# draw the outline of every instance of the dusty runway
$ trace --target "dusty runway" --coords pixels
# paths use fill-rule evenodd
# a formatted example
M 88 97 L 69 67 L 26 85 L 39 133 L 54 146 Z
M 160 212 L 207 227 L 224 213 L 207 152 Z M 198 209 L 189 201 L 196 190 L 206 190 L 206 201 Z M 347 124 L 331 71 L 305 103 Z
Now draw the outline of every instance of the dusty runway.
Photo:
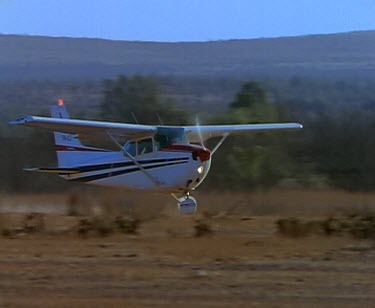
M 246 217 L 233 215 L 225 217 L 211 217 L 207 221 L 214 233 L 198 237 L 194 236 L 195 217 L 162 217 L 142 223 L 137 235 L 112 234 L 106 237 L 94 236 L 82 238 L 74 234 L 18 234 L 14 236 L 0 238 L 0 307 L 177 307 L 269 307 L 373 307 L 375 303 L 375 252 L 371 242 L 355 240 L 348 236 L 288 238 L 278 235 L 275 226 L 276 217 Z

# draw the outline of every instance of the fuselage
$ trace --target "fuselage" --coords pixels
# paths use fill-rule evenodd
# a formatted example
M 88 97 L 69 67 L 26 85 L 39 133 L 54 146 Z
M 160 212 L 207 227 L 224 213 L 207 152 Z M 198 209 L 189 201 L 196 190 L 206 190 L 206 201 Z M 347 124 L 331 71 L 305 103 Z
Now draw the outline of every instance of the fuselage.
M 79 173 L 69 174 L 61 174 L 60 176 L 69 181 L 77 181 L 96 185 L 120 187 L 124 189 L 131 190 L 164 191 L 164 192 L 173 193 L 181 192 L 185 193 L 195 189 L 201 184 L 210 169 L 211 161 L 210 151 L 200 146 L 187 143 L 172 143 L 167 146 L 152 150 L 146 153 L 135 155 L 133 160 L 125 156 L 123 152 L 119 151 L 80 151 L 76 148 L 74 149 L 74 163 L 70 155 L 69 164 L 71 168 L 72 164 L 79 169 Z M 60 149 L 59 154 L 63 156 L 68 149 Z

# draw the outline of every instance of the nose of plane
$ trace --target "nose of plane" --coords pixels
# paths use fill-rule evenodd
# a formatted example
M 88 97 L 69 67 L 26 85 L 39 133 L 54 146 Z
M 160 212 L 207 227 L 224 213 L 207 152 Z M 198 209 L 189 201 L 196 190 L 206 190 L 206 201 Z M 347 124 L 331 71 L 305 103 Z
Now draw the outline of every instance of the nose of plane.
M 207 149 L 202 148 L 202 149 L 195 150 L 193 153 L 193 157 L 197 158 L 198 156 L 202 163 L 203 162 L 210 160 L 211 156 L 211 151 Z

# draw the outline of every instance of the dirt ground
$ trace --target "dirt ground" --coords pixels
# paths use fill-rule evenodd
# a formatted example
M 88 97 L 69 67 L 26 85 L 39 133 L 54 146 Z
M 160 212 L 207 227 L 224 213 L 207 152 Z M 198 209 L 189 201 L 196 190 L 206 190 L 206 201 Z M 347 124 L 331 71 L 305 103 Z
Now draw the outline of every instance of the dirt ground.
M 142 223 L 136 235 L 116 233 L 104 237 L 95 235 L 84 237 L 73 234 L 56 234 L 52 233 L 34 234 L 18 233 L 14 235 L 0 238 L 0 307 L 225 307 L 375 307 L 375 251 L 371 242 L 356 240 L 348 236 L 311 236 L 300 238 L 288 238 L 277 233 L 275 223 L 278 217 L 266 216 L 221 215 L 205 218 L 205 222 L 213 231 L 200 237 L 195 237 L 196 216 L 181 217 L 177 214 L 171 216 L 165 215 Z M 46 216 L 47 224 L 57 226 L 60 221 L 73 219 L 60 214 L 50 215 Z

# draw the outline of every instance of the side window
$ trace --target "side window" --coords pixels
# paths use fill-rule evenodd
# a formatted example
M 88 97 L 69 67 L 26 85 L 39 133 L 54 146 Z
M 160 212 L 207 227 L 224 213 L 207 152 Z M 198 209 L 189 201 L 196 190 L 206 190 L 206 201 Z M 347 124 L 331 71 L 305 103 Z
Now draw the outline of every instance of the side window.
M 138 142 L 138 155 L 140 155 L 148 153 L 153 152 L 153 143 L 151 138 L 147 139 L 146 139 L 139 141 Z
M 169 145 L 170 143 L 169 139 L 167 135 L 161 133 L 157 133 L 155 136 L 155 140 L 159 143 L 161 148 L 163 148 Z
M 125 148 L 125 149 L 130 155 L 135 156 L 136 156 L 137 150 L 137 145 L 135 141 L 131 142 L 126 143 Z
M 155 138 L 154 141 L 154 151 L 159 151 L 161 148 L 160 142 L 158 142 Z

